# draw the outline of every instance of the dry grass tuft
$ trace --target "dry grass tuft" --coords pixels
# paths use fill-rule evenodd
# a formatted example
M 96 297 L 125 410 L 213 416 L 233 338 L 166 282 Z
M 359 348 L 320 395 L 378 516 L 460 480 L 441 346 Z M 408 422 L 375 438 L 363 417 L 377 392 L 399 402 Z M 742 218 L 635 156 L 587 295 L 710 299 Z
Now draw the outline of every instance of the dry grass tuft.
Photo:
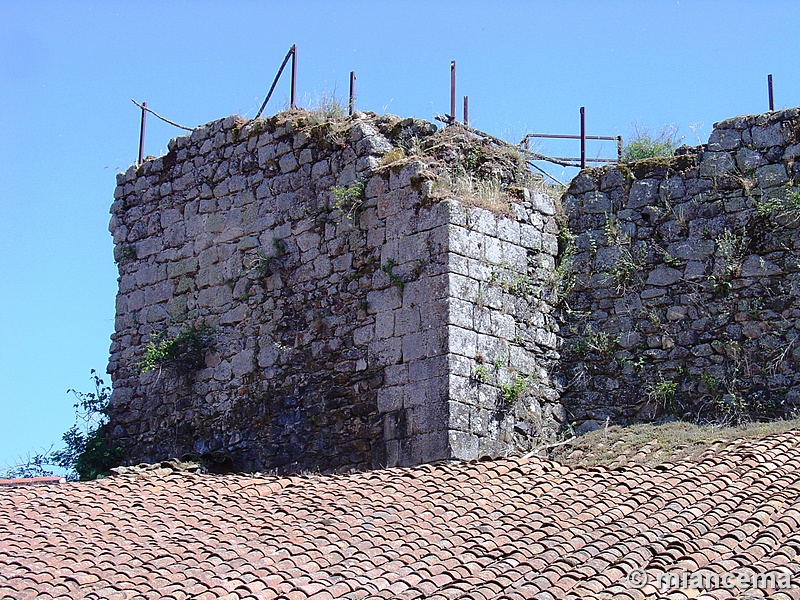
M 661 424 L 643 424 L 628 426 L 613 426 L 580 436 L 567 443 L 550 449 L 549 458 L 571 467 L 582 467 L 587 468 L 599 465 L 617 467 L 633 463 L 652 466 L 666 462 L 695 461 L 710 453 L 724 452 L 731 447 L 750 440 L 762 438 L 800 428 L 800 419 L 762 423 L 751 423 L 732 427 L 704 426 L 678 421 Z
M 455 197 L 467 205 L 486 209 L 496 214 L 507 216 L 513 216 L 512 199 L 508 192 L 502 189 L 502 184 L 498 179 L 492 178 L 484 179 L 463 171 L 454 172 L 446 171 L 441 173 L 434 184 L 431 194 L 436 197 Z
M 387 165 L 395 163 L 406 158 L 406 154 L 402 147 L 394 147 L 384 154 L 381 159 L 381 165 Z

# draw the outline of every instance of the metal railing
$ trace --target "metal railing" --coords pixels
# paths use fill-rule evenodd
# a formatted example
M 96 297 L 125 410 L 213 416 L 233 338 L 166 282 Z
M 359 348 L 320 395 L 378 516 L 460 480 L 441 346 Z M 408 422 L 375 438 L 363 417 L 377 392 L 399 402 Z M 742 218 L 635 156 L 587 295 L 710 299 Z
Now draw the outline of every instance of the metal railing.
M 586 135 L 586 107 L 580 107 L 580 135 L 539 133 L 529 133 L 516 146 L 469 126 L 469 98 L 466 94 L 463 98 L 463 127 L 468 131 L 497 143 L 518 148 L 524 152 L 530 164 L 544 173 L 540 168 L 533 165 L 532 161 L 545 161 L 564 166 L 586 168 L 586 163 L 615 163 L 621 159 L 623 148 L 623 136 Z M 580 140 L 580 157 L 549 157 L 530 150 L 530 142 L 532 138 Z M 291 58 L 290 108 L 296 109 L 297 45 L 292 45 L 285 56 L 270 87 L 268 93 L 255 117 L 260 118 L 273 94 L 278 82 Z M 146 102 L 131 101 L 141 109 L 141 116 L 138 164 L 142 164 L 144 157 L 144 145 L 146 126 L 146 116 L 148 112 L 170 125 L 192 132 L 193 128 L 185 127 L 161 116 L 148 107 Z M 617 158 L 586 158 L 586 141 L 615 141 L 617 145 Z M 443 116 L 434 117 L 448 126 L 458 124 L 456 112 L 456 60 L 450 62 L 450 113 Z M 356 76 L 354 71 L 350 71 L 348 109 L 348 114 L 353 115 L 355 108 L 355 88 Z M 767 78 L 769 111 L 774 111 L 773 75 L 769 74 Z
M 254 119 L 259 119 L 272 95 L 277 84 L 290 58 L 292 59 L 290 98 L 290 105 L 292 109 L 296 108 L 296 85 L 297 63 L 297 45 L 292 45 L 285 57 L 274 79 L 267 95 Z
M 580 140 L 580 157 L 552 157 L 554 162 L 575 163 L 567 166 L 578 166 L 583 169 L 586 168 L 586 162 L 607 163 L 611 163 L 618 162 L 621 158 L 623 146 L 623 140 L 622 136 L 594 136 L 586 135 L 585 107 L 580 107 L 580 135 L 531 133 L 526 135 L 520 143 L 524 148 L 529 149 L 529 141 L 533 138 L 562 139 L 569 139 Z M 609 141 L 616 141 L 617 145 L 617 158 L 586 158 L 586 140 Z

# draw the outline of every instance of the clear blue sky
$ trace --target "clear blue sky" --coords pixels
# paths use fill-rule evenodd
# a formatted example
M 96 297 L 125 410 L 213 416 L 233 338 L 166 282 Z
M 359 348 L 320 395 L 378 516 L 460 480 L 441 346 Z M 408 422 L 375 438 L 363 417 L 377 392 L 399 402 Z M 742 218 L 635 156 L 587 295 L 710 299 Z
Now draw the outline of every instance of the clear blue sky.
M 633 122 L 655 131 L 674 123 L 689 143 L 706 140 L 715 120 L 767 110 L 766 75 L 774 73 L 777 108 L 800 105 L 800 81 L 795 50 L 800 2 L 682 0 L 445 2 L 313 2 L 149 2 L 0 0 L 0 339 L 0 468 L 28 451 L 50 446 L 72 422 L 72 400 L 66 388 L 90 389 L 89 369 L 105 370 L 113 324 L 116 275 L 107 223 L 117 174 L 137 159 L 139 112 L 130 102 L 133 97 L 179 123 L 194 126 L 232 114 L 254 116 L 288 47 L 299 45 L 298 92 L 309 99 L 335 90 L 344 98 L 350 69 L 358 73 L 358 108 L 430 119 L 449 110 L 449 61 L 458 62 L 458 95 L 469 94 L 472 125 L 515 142 L 527 132 L 578 133 L 578 107 L 586 105 L 588 134 L 628 136 Z M 150 118 L 145 152 L 158 156 L 180 132 Z M 286 80 L 266 111 L 275 113 L 288 98 Z M 539 149 L 552 155 L 578 152 L 546 143 Z M 613 147 L 590 149 L 590 155 L 613 153 Z

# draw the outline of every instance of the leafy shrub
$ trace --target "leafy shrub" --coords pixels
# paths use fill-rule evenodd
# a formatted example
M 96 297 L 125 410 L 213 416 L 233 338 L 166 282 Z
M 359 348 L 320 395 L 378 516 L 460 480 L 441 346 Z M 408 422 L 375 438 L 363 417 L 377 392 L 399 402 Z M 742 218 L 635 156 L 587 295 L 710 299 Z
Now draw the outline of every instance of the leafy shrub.
M 204 324 L 189 325 L 183 329 L 173 338 L 166 338 L 166 331 L 162 332 L 149 342 L 146 348 L 144 357 L 138 364 L 141 374 L 157 369 L 168 368 L 179 374 L 184 375 L 200 369 L 204 365 L 206 352 L 214 347 L 213 328 Z
M 53 470 L 49 467 L 53 466 L 51 446 L 50 450 L 43 450 L 39 452 L 33 453 L 28 452 L 23 459 L 22 456 L 15 464 L 7 464 L 6 468 L 0 471 L 0 478 L 14 479 L 17 478 L 27 478 L 47 476 L 53 476 Z
M 112 467 L 116 466 L 119 456 L 119 449 L 112 446 L 108 438 L 108 420 L 107 413 L 112 388 L 105 384 L 93 368 L 91 374 L 95 388 L 95 392 L 80 392 L 74 389 L 67 390 L 78 399 L 74 405 L 75 413 L 75 424 L 61 436 L 66 448 L 52 453 L 52 462 L 68 471 L 68 478 L 73 479 L 77 478 L 83 481 L 96 479 L 107 474 Z
M 674 155 L 675 150 L 683 138 L 677 138 L 677 127 L 674 125 L 669 125 L 664 127 L 658 135 L 654 136 L 650 134 L 649 130 L 645 128 L 640 131 L 636 128 L 630 141 L 625 145 L 621 157 L 621 162 L 631 162 L 647 158 L 662 157 L 670 157 Z
M 509 405 L 513 403 L 527 387 L 529 383 L 528 378 L 516 375 L 512 381 L 503 382 L 500 387 L 500 396 L 504 405 Z
M 357 180 L 348 187 L 335 186 L 330 190 L 334 200 L 333 207 L 346 215 L 347 219 L 352 220 L 354 219 L 359 209 L 363 203 L 365 195 L 365 187 L 363 181 Z
M 762 198 L 757 204 L 757 211 L 759 215 L 764 217 L 785 215 L 796 216 L 800 213 L 800 188 L 789 185 L 782 192 L 775 196 Z
M 50 449 L 32 454 L 28 454 L 26 459 L 6 469 L 1 476 L 12 478 L 44 476 L 53 475 L 55 466 L 65 470 L 67 479 L 87 481 L 106 475 L 110 469 L 118 464 L 119 449 L 112 445 L 108 438 L 107 411 L 112 389 L 92 368 L 91 376 L 95 388 L 93 392 L 82 392 L 72 389 L 66 390 L 76 397 L 78 401 L 74 404 L 75 414 L 75 423 L 63 435 L 64 449 L 54 451 Z

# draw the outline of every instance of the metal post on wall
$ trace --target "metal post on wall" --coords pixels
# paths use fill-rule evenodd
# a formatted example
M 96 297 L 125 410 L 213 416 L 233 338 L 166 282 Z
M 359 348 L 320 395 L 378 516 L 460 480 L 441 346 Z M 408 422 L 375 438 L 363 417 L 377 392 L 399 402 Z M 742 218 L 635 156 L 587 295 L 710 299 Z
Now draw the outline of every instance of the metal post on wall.
M 290 58 L 292 59 L 292 77 L 290 93 L 291 108 L 295 108 L 296 76 L 296 45 L 292 45 L 286 54 L 268 92 L 268 93 L 258 112 L 254 118 L 259 119 L 268 103 L 283 72 Z
M 586 169 L 586 140 L 585 117 L 585 107 L 580 107 L 580 159 L 581 169 Z
M 465 95 L 463 98 L 463 121 L 465 126 L 469 128 L 469 103 L 468 96 Z
M 355 85 L 356 77 L 354 71 L 351 71 L 350 74 L 349 95 L 348 112 L 349 115 L 352 115 L 354 111 L 355 89 Z
M 451 124 L 456 121 L 456 61 L 451 61 L 451 74 L 450 115 L 449 115 Z
M 290 104 L 292 109 L 296 108 L 296 81 L 297 59 L 297 48 L 294 44 L 291 49 L 292 55 L 291 87 L 290 96 Z
M 768 93 L 769 107 L 769 111 L 774 111 L 774 104 L 773 81 L 773 75 L 768 73 Z
M 143 163 L 144 155 L 144 146 L 145 136 L 147 107 L 147 103 L 143 102 L 141 106 L 141 120 L 140 131 L 139 152 L 137 165 L 141 165 Z

